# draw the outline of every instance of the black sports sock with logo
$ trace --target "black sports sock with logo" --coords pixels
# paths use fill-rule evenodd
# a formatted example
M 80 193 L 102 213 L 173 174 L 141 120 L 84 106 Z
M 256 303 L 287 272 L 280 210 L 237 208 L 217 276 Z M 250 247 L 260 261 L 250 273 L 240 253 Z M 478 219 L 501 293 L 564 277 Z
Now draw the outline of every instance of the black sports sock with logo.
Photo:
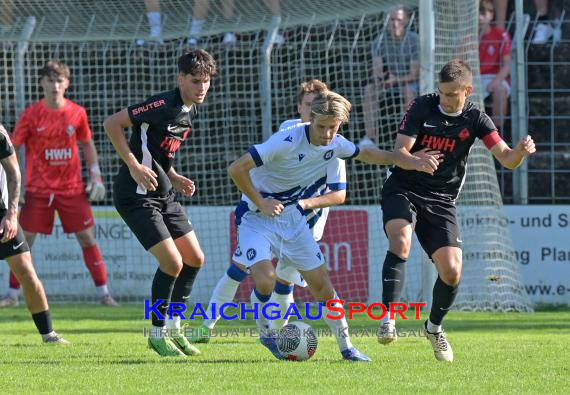
M 433 300 L 429 319 L 433 325 L 441 325 L 444 317 L 452 306 L 457 294 L 459 286 L 452 287 L 443 282 L 439 276 L 438 276 L 433 289 Z
M 382 281 L 383 285 L 382 296 L 382 302 L 389 311 L 389 302 L 399 302 L 404 285 L 405 277 L 405 265 L 406 259 L 403 259 L 389 251 L 387 252 L 382 270 Z

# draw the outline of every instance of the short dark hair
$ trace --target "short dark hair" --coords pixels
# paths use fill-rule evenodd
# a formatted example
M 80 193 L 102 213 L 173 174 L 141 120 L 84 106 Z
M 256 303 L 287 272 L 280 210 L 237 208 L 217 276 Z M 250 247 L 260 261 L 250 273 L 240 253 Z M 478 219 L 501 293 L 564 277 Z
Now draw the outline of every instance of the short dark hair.
M 472 76 L 472 72 L 471 68 L 467 63 L 460 59 L 453 59 L 446 64 L 445 64 L 439 73 L 439 82 L 443 83 L 452 82 L 459 82 L 465 84 L 465 85 L 471 82 Z
M 178 72 L 184 74 L 190 74 L 203 77 L 207 76 L 211 78 L 216 76 L 218 73 L 217 64 L 213 57 L 206 51 L 202 49 L 197 49 L 186 53 L 178 58 Z
M 479 7 L 479 13 L 482 14 L 488 11 L 495 13 L 494 5 L 492 0 L 480 0 Z
M 61 61 L 57 60 L 50 60 L 44 65 L 40 71 L 39 76 L 40 74 L 40 79 L 44 77 L 62 77 L 68 79 L 70 78 L 70 70 L 67 64 Z
M 326 84 L 321 81 L 317 79 L 312 79 L 305 82 L 300 85 L 298 90 L 297 99 L 297 104 L 301 104 L 303 99 L 306 94 L 313 93 L 317 94 L 325 91 L 328 89 Z

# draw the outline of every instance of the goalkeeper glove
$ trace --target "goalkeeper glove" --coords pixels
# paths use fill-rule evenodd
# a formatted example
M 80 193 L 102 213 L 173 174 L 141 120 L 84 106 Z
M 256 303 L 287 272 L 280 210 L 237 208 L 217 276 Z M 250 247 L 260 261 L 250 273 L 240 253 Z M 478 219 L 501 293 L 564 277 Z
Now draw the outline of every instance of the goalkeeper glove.
M 92 202 L 96 201 L 100 201 L 104 199 L 106 194 L 106 189 L 103 183 L 99 166 L 95 163 L 90 170 L 90 180 L 86 188 L 86 192 L 88 195 L 88 200 Z

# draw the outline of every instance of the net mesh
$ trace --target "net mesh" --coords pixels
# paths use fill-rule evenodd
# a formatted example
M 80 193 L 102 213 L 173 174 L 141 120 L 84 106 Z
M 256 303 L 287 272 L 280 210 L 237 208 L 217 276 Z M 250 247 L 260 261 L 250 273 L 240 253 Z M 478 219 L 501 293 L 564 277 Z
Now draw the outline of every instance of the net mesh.
M 135 39 L 148 37 L 148 28 L 143 1 L 103 2 L 79 1 L 15 1 L 14 28 L 6 28 L 0 36 L 2 71 L 6 83 L 2 84 L 2 121 L 10 131 L 18 118 L 16 84 L 22 25 L 29 14 L 37 17 L 27 50 L 22 52 L 25 105 L 42 98 L 36 75 L 47 60 L 58 57 L 68 63 L 72 72 L 68 97 L 86 108 L 109 191 L 120 159 L 103 133 L 102 122 L 108 115 L 176 85 L 176 58 L 187 50 L 193 1 L 161 1 L 163 43 L 147 40 L 140 46 Z M 214 81 L 189 138 L 177 153 L 176 171 L 195 180 L 198 190 L 192 199 L 183 199 L 207 258 L 191 296 L 193 301 L 207 302 L 218 279 L 227 269 L 232 249 L 232 210 L 240 195 L 227 176 L 227 166 L 255 143 L 263 141 L 261 71 L 265 33 L 276 14 L 269 11 L 268 2 L 236 2 L 233 20 L 224 17 L 223 1 L 211 1 L 206 21 L 199 35 L 200 44 L 217 59 L 221 73 Z M 282 121 L 296 117 L 296 89 L 300 83 L 315 77 L 354 103 L 350 123 L 340 132 L 358 142 L 366 128 L 365 104 L 366 88 L 372 82 L 373 50 L 386 30 L 387 12 L 396 3 L 392 1 L 356 1 L 303 2 L 281 0 L 279 33 L 286 40 L 271 49 L 271 127 L 274 131 Z M 477 146 L 472 149 L 466 185 L 461 196 L 460 214 L 465 248 L 464 276 L 456 307 L 463 309 L 530 310 L 513 256 L 510 238 L 504 221 L 488 221 L 482 226 L 480 218 L 504 218 L 492 159 L 484 147 Z M 348 162 L 348 197 L 345 206 L 333 210 L 322 244 L 337 292 L 351 300 L 379 301 L 381 292 L 381 268 L 387 246 L 382 228 L 379 201 L 385 169 Z M 143 250 L 113 209 L 110 197 L 103 205 L 94 207 L 96 222 L 95 233 L 107 264 L 111 292 L 123 301 L 139 301 L 147 296 L 155 269 L 154 258 Z M 57 220 L 54 235 L 38 237 L 33 248 L 35 265 L 52 300 L 89 300 L 90 276 L 81 263 L 81 250 L 72 236 L 64 235 Z M 436 36 L 435 71 L 455 55 L 477 65 L 477 9 L 474 3 L 437 0 L 435 4 Z M 379 146 L 390 150 L 406 100 L 400 93 L 376 97 L 375 123 Z M 407 275 L 406 300 L 421 301 L 423 276 L 420 261 L 425 260 L 415 240 Z M 415 2 L 404 2 L 412 11 L 408 33 L 416 32 L 420 21 Z M 243 283 L 237 298 L 248 299 L 251 283 Z M 237 41 L 228 46 L 224 41 L 224 33 L 237 32 Z M 6 287 L 7 270 L 0 268 L 0 288 Z M 297 292 L 298 300 L 311 299 L 306 291 Z M 457 25 L 458 20 L 472 22 Z

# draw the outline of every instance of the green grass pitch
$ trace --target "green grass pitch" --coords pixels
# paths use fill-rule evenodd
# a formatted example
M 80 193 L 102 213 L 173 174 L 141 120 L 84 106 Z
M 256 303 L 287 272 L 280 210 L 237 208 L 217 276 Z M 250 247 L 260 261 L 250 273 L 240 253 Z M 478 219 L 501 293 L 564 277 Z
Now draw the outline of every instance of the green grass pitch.
M 164 393 L 183 394 L 206 393 L 324 393 L 328 394 L 375 393 L 490 393 L 563 393 L 569 390 L 570 364 L 570 312 L 541 312 L 532 314 L 451 312 L 446 319 L 445 327 L 455 354 L 455 362 L 448 364 L 435 361 L 429 342 L 424 338 L 403 338 L 389 346 L 381 346 L 375 338 L 353 338 L 354 345 L 373 359 L 372 363 L 352 363 L 342 360 L 334 339 L 321 336 L 316 355 L 307 362 L 278 361 L 253 338 L 214 339 L 208 344 L 198 346 L 204 355 L 182 359 L 162 358 L 146 348 L 141 329 L 151 323 L 142 320 L 142 304 L 116 308 L 88 305 L 54 305 L 51 310 L 55 328 L 74 344 L 68 347 L 43 345 L 27 310 L 23 307 L 0 310 L 0 389 L 3 394 L 30 393 Z M 364 316 L 348 323 L 352 328 L 375 329 L 377 324 Z M 219 328 L 255 327 L 253 322 L 220 322 Z M 423 321 L 410 321 L 398 327 L 417 330 Z M 311 324 L 317 328 L 327 328 L 322 320 Z

